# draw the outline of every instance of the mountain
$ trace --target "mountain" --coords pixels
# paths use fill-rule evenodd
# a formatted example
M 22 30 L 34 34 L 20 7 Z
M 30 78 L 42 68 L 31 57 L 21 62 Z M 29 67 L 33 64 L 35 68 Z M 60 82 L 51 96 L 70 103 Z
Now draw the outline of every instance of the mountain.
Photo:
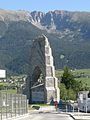
M 37 37 L 39 35 L 45 34 L 49 39 L 53 52 L 54 59 L 55 61 L 55 65 L 56 69 L 58 69 L 63 68 L 64 64 L 69 66 L 73 69 L 84 68 L 90 68 L 90 13 L 88 12 L 73 12 L 56 10 L 54 11 L 50 11 L 46 13 L 34 11 L 33 12 L 18 10 L 19 11 L 4 10 L 0 9 L 0 68 L 5 70 L 6 68 L 9 73 L 16 73 L 20 74 L 23 73 L 27 73 L 29 65 L 30 57 L 30 51 L 33 39 Z

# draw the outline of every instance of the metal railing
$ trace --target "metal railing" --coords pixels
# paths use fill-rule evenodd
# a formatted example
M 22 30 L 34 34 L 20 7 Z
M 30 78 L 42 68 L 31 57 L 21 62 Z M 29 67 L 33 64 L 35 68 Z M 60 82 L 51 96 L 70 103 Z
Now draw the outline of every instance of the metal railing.
M 18 94 L 14 94 L 8 93 L 4 92 L 6 93 L 0 92 L 0 120 L 4 120 L 5 119 L 19 116 L 27 113 L 28 111 L 28 106 L 27 99 L 26 95 Z

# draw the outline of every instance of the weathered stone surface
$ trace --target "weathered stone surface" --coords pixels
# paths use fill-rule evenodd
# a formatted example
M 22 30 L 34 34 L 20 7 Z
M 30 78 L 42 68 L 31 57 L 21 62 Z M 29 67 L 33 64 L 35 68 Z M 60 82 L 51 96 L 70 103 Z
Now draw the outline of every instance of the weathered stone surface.
M 48 41 L 48 38 L 46 36 L 42 35 L 43 36 L 40 36 L 36 39 L 33 41 L 31 56 L 30 59 L 30 70 L 28 74 L 28 77 L 26 83 L 26 88 L 24 89 L 24 93 L 27 94 L 28 98 L 30 101 L 31 102 L 42 102 L 46 103 L 50 102 L 52 97 L 56 100 L 59 101 L 59 94 L 58 81 L 56 77 L 55 76 L 55 69 L 53 64 L 53 60 L 52 51 L 50 45 Z

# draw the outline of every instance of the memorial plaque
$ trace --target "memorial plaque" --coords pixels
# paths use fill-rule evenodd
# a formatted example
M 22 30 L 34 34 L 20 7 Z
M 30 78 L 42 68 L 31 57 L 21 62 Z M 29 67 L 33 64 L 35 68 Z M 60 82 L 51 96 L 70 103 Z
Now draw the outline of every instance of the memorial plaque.
M 46 59 L 46 64 L 50 65 L 50 56 L 47 56 Z
M 47 66 L 46 70 L 46 74 L 48 77 L 53 75 L 52 71 L 52 67 L 51 66 Z
M 36 92 L 37 91 L 33 92 L 32 93 L 32 101 L 35 102 L 42 101 L 40 102 L 44 101 L 44 92 L 40 92 L 42 91 Z
M 49 47 L 45 47 L 45 53 L 48 54 L 49 52 Z

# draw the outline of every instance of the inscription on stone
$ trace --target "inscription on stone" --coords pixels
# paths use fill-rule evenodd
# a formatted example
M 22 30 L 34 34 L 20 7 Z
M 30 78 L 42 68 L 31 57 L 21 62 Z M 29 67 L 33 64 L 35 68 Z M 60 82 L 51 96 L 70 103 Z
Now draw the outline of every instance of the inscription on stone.
M 46 60 L 46 64 L 50 65 L 50 56 L 47 56 Z
M 45 53 L 48 54 L 49 52 L 49 47 L 45 47 Z
M 35 101 L 37 102 L 38 101 L 44 101 L 44 92 L 40 92 L 42 91 L 38 92 L 32 92 L 32 101 L 36 102 Z
M 51 66 L 47 66 L 46 71 L 46 75 L 49 76 L 47 77 L 52 76 L 52 67 Z

